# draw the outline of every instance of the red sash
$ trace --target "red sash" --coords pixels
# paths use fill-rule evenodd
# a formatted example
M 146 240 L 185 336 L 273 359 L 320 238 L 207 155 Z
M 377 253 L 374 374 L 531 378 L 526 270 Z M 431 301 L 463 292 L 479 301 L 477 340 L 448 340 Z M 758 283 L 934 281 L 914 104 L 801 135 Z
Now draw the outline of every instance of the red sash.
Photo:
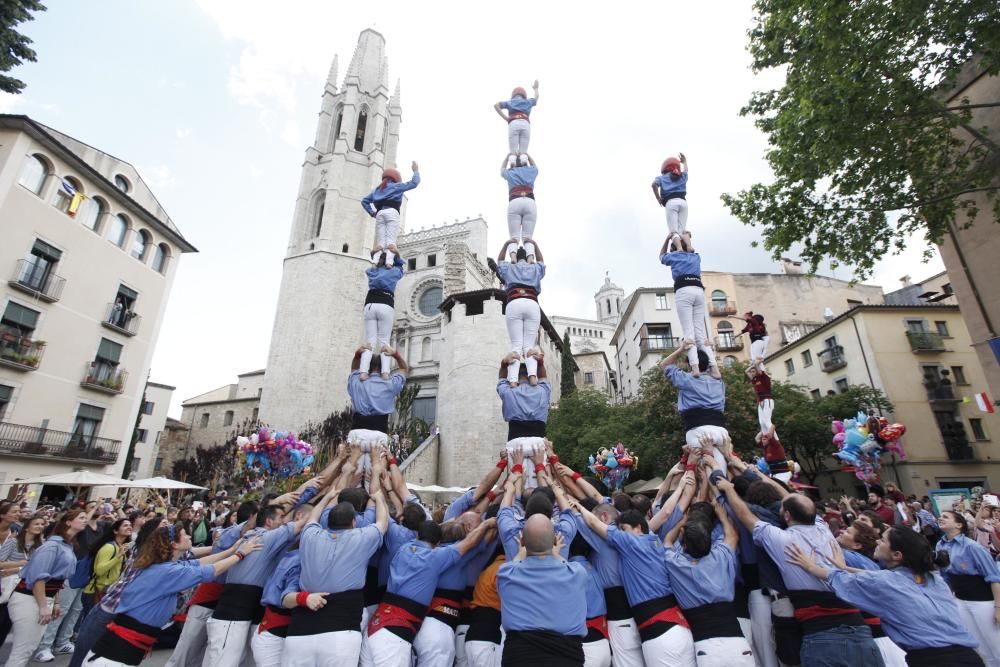
M 270 607 L 265 607 L 264 615 L 258 627 L 258 634 L 288 626 L 291 622 L 291 615 L 290 611 L 284 614 L 276 611 Z
M 595 630 L 601 634 L 607 640 L 609 637 L 607 618 L 606 614 L 601 616 L 592 618 L 586 620 L 586 627 Z
M 381 628 L 400 628 L 406 633 L 415 635 L 418 631 L 422 622 L 421 618 L 398 606 L 385 603 L 381 603 L 369 623 L 368 630 L 368 637 L 374 634 Z
M 508 122 L 510 122 L 519 119 L 523 119 L 530 122 L 528 114 L 521 112 L 510 112 Z
M 817 605 L 795 609 L 794 614 L 794 618 L 801 623 L 822 618 L 849 615 L 855 615 L 859 614 L 859 609 L 851 607 L 844 607 L 838 608 L 824 607 Z
M 517 197 L 529 195 L 533 194 L 533 188 L 530 186 L 515 186 L 509 190 L 509 195 L 512 197 Z
M 525 298 L 537 301 L 537 291 L 531 288 L 523 287 L 513 287 L 507 293 L 507 298 L 508 302 L 520 298 Z
M 119 625 L 115 622 L 111 622 L 106 626 L 109 631 L 130 645 L 141 650 L 147 655 L 151 653 L 155 644 L 156 638 L 139 632 L 135 630 Z
M 189 602 L 189 606 L 202 604 L 206 602 L 217 602 L 222 594 L 223 584 L 215 582 L 208 582 L 200 585 L 196 588 Z
M 638 626 L 638 630 L 642 630 L 656 623 L 665 622 L 689 628 L 689 624 L 678 606 L 673 606 L 657 613 L 647 619 Z

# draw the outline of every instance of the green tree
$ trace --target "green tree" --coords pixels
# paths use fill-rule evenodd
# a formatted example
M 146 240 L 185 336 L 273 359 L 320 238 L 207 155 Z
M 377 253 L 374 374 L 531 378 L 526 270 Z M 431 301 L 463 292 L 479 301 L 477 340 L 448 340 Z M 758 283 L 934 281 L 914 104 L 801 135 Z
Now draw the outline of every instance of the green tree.
M 36 52 L 30 47 L 32 40 L 16 30 L 18 24 L 35 19 L 31 12 L 43 12 L 47 8 L 36 0 L 0 0 L 0 72 L 7 72 L 27 61 L 36 62 Z M 20 80 L 0 73 L 0 92 L 18 94 L 24 89 L 25 83 Z
M 910 3 L 875 0 L 868 2 L 822 2 L 803 0 L 755 0 L 755 26 L 748 32 L 753 71 L 784 69 L 786 81 L 781 88 L 755 92 L 740 115 L 752 116 L 771 144 L 767 156 L 775 181 L 721 197 L 732 213 L 744 223 L 761 228 L 764 246 L 776 259 L 799 243 L 813 271 L 825 258 L 855 266 L 858 277 L 867 277 L 882 254 L 901 251 L 912 234 L 921 232 L 928 244 L 940 242 L 952 220 L 969 225 L 978 212 L 974 194 L 983 192 L 993 205 L 994 220 L 1000 221 L 996 175 L 1000 166 L 1000 147 L 984 128 L 973 127 L 973 109 L 1000 106 L 1000 99 L 971 104 L 966 98 L 946 108 L 941 91 L 951 88 L 962 65 L 977 57 L 984 72 L 995 76 L 1000 68 L 1000 5 L 994 0 L 932 0 Z
M 575 374 L 575 362 L 572 355 L 571 343 L 568 330 L 564 334 L 561 361 L 561 381 L 560 388 L 562 397 L 566 397 L 572 394 L 576 391 L 576 387 L 574 378 Z

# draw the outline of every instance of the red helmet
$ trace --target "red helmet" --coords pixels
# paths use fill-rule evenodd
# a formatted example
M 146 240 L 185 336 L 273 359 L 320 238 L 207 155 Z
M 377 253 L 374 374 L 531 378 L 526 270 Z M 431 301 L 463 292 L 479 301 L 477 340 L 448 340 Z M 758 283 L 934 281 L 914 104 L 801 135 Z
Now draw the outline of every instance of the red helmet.
M 383 172 L 383 180 L 390 180 L 397 183 L 401 181 L 401 176 L 398 170 L 393 168 L 386 168 Z
M 673 172 L 679 174 L 681 170 L 681 163 L 679 159 L 674 157 L 669 157 L 661 164 L 661 173 Z
M 512 98 L 519 95 L 527 100 L 527 94 L 525 89 L 521 87 L 515 87 L 512 92 L 511 95 Z

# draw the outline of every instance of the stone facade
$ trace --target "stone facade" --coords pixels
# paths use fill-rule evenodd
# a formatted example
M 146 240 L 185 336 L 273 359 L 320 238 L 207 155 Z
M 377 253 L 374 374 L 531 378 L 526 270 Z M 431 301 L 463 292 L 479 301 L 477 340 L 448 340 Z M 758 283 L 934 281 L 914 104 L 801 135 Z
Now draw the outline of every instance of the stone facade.
M 156 455 L 154 459 L 151 475 L 171 477 L 174 463 L 185 458 L 188 452 L 193 451 L 194 446 L 190 444 L 188 436 L 190 430 L 184 422 L 168 417 L 165 422 L 163 432 L 158 443 Z
M 617 395 L 616 377 L 611 367 L 609 359 L 604 351 L 594 352 L 574 353 L 573 357 L 578 369 L 574 375 L 574 383 L 577 389 L 588 389 L 607 394 L 613 400 Z
M 154 476 L 155 461 L 159 456 L 158 450 L 160 441 L 164 436 L 165 425 L 168 418 L 167 413 L 175 387 L 147 381 L 145 393 L 145 404 L 141 406 L 141 415 L 139 425 L 140 432 L 133 456 L 131 474 L 137 479 L 142 479 Z
M 192 451 L 196 446 L 208 447 L 223 444 L 239 426 L 247 420 L 254 421 L 258 419 L 260 403 L 265 380 L 265 371 L 263 369 L 239 375 L 237 383 L 223 386 L 211 391 L 183 401 L 181 421 L 189 430 L 188 442 Z M 275 428 L 284 428 L 275 424 Z

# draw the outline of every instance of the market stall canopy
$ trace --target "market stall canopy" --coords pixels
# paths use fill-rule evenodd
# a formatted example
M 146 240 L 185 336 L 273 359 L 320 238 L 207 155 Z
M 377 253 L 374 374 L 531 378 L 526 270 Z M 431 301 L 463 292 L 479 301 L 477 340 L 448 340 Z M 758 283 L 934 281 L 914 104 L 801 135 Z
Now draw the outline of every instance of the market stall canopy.
M 436 485 L 422 486 L 410 483 L 406 485 L 411 491 L 433 493 L 450 493 L 459 494 L 463 493 L 468 489 L 465 487 L 444 487 Z
M 174 490 L 181 489 L 205 489 L 206 487 L 199 486 L 159 476 L 145 479 L 134 480 L 130 482 L 126 482 L 124 486 L 135 488 L 160 489 Z
M 625 491 L 632 494 L 641 493 L 655 493 L 664 480 L 660 477 L 655 477 L 647 481 L 638 481 L 625 487 Z
M 127 480 L 86 470 L 22 479 L 18 479 L 5 482 L 5 485 L 36 484 L 58 485 L 72 487 L 105 486 L 129 487 L 135 484 Z

